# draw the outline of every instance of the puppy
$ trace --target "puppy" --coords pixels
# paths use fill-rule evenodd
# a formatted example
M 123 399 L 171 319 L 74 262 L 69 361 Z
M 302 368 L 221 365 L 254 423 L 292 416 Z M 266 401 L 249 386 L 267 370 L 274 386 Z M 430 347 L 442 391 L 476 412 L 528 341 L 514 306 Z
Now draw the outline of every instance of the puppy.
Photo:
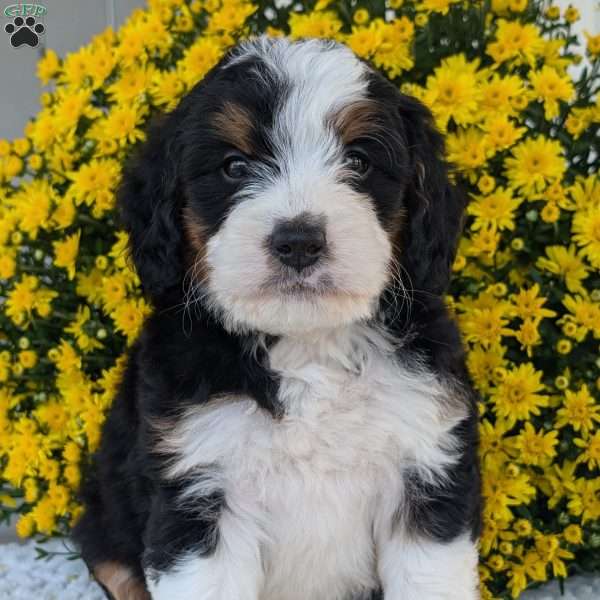
M 128 366 L 82 490 L 85 512 L 73 534 L 92 573 L 114 599 L 195 600 L 471 600 L 478 597 L 477 555 L 480 503 L 475 396 L 468 383 L 458 331 L 443 303 L 464 205 L 449 183 L 441 139 L 426 108 L 397 89 L 342 45 L 329 42 L 258 38 L 234 49 L 154 129 L 124 176 L 119 201 L 135 267 L 154 308 L 129 356 Z

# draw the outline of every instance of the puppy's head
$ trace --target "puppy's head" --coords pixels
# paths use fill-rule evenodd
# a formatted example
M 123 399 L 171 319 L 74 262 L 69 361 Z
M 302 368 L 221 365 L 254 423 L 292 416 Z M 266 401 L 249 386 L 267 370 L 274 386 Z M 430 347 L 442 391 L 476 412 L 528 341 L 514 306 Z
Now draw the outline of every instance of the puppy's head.
M 158 302 L 168 289 L 183 290 L 212 310 L 230 330 L 256 330 L 277 335 L 339 326 L 372 316 L 385 290 L 397 289 L 398 277 L 407 289 L 440 295 L 446 287 L 462 210 L 448 185 L 441 138 L 432 126 L 430 114 L 421 104 L 407 97 L 341 45 L 314 40 L 293 43 L 283 39 L 258 38 L 235 49 L 153 129 L 138 158 L 126 172 L 120 196 L 123 219 L 130 234 L 133 258 L 146 292 Z

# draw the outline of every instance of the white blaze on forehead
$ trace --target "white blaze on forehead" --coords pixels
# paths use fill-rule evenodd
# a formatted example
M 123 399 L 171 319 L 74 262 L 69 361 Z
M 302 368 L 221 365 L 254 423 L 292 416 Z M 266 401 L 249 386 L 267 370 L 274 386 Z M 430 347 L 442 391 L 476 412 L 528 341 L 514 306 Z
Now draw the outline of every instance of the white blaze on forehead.
M 247 57 L 257 57 L 262 66 L 277 83 L 281 101 L 275 116 L 271 140 L 275 151 L 284 162 L 279 166 L 285 170 L 293 165 L 295 172 L 302 166 L 320 165 L 331 160 L 340 148 L 340 143 L 330 125 L 331 118 L 346 106 L 366 98 L 368 89 L 367 68 L 349 49 L 336 43 L 319 40 L 311 40 L 300 42 L 291 42 L 283 38 L 273 39 L 262 37 L 242 45 L 239 56 L 233 62 L 240 61 Z

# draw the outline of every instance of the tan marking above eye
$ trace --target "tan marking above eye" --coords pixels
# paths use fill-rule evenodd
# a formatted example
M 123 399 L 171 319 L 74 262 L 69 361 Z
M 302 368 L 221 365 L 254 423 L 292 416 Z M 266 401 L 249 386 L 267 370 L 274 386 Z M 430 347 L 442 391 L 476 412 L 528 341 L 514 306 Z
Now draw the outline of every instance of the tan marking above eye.
M 330 116 L 330 121 L 333 127 L 339 134 L 344 144 L 348 145 L 363 137 L 371 135 L 378 127 L 378 121 L 381 109 L 380 105 L 374 100 L 368 99 L 364 99 L 349 104 Z
M 246 109 L 239 105 L 227 100 L 223 105 L 222 109 L 213 116 L 213 125 L 219 136 L 227 143 L 249 156 L 253 154 L 252 139 L 253 125 L 251 116 Z

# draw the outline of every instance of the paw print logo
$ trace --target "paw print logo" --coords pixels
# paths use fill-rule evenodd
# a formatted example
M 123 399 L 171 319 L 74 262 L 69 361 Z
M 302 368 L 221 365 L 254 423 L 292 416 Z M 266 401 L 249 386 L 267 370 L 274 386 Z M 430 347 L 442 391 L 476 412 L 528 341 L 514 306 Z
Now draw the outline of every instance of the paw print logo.
M 10 36 L 10 42 L 12 46 L 16 48 L 25 44 L 35 48 L 39 42 L 39 36 L 43 34 L 45 30 L 44 24 L 36 23 L 36 19 L 30 16 L 25 19 L 19 16 L 13 18 L 13 22 L 5 25 L 5 30 Z

